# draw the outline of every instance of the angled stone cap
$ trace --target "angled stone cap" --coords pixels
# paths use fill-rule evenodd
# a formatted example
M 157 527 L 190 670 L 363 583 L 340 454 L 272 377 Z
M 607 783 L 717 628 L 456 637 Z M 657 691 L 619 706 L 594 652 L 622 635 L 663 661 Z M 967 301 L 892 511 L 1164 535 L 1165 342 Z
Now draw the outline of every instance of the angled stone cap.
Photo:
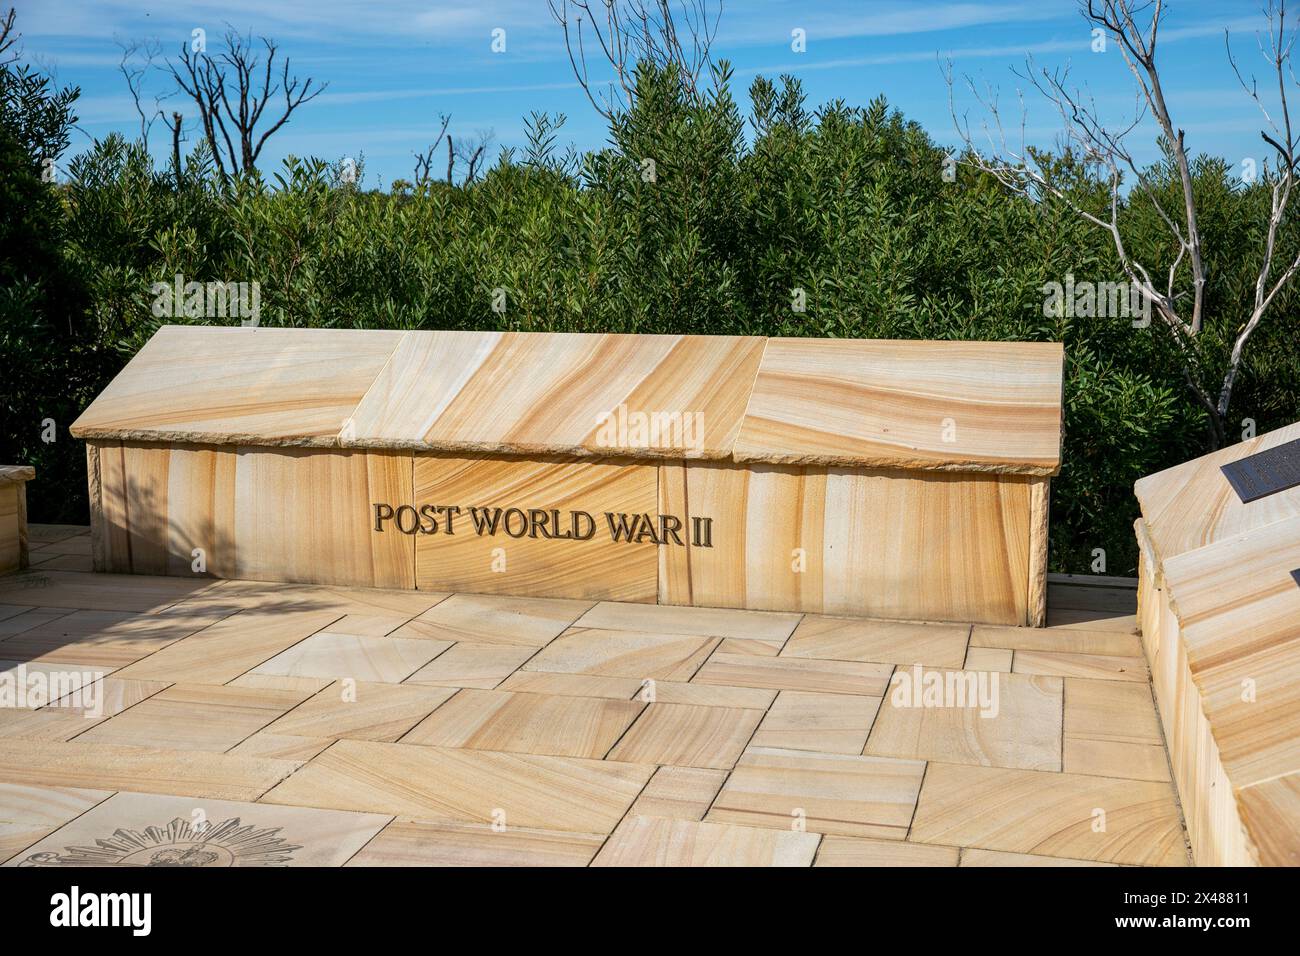
M 402 331 L 375 331 L 163 325 L 71 426 L 71 435 L 80 438 L 257 445 L 337 445 L 339 432 L 404 335 Z
M 163 326 L 71 427 L 74 437 L 103 440 L 374 448 L 470 453 L 721 460 L 1051 475 L 1060 466 L 1062 351 L 1060 344 L 771 339 L 761 337 L 450 331 L 393 331 Z
M 344 444 L 453 452 L 719 459 L 729 457 L 765 343 L 761 337 L 445 331 L 407 332 L 357 407 L 343 435 Z
M 1060 471 L 1063 349 L 1059 343 L 978 342 L 770 338 L 733 456 L 741 462 L 802 463 L 1052 475 Z
M 35 478 L 35 469 L 31 466 L 0 465 L 0 486 L 11 484 L 22 484 Z
M 1249 532 L 1276 521 L 1300 515 L 1300 488 L 1294 488 L 1246 504 L 1241 501 L 1221 471 L 1223 465 L 1300 438 L 1300 421 L 1145 477 L 1135 483 L 1134 490 L 1155 549 L 1162 560 L 1225 538 Z

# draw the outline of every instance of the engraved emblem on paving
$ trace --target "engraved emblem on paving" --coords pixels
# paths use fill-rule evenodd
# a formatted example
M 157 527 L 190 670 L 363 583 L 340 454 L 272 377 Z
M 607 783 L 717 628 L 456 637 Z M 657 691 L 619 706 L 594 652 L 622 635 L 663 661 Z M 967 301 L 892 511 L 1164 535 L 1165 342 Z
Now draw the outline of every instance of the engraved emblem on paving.
M 96 840 L 94 846 L 69 846 L 61 853 L 45 851 L 31 854 L 18 865 L 24 867 L 97 866 L 188 867 L 283 866 L 291 862 L 293 853 L 302 848 L 280 837 L 280 827 L 263 828 L 243 824 L 238 816 L 216 823 L 195 824 L 178 816 L 168 824 L 137 829 L 120 828 L 107 837 Z

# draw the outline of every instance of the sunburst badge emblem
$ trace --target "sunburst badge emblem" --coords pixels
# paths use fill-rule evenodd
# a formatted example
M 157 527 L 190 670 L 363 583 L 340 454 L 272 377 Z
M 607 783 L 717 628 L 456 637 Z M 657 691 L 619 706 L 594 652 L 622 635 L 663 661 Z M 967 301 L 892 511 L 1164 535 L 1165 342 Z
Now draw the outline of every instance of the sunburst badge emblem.
M 43 852 L 30 854 L 20 865 L 35 867 L 71 866 L 132 866 L 155 867 L 287 866 L 301 846 L 290 844 L 278 836 L 281 827 L 263 828 L 241 824 L 240 817 L 231 818 L 219 823 L 193 824 L 179 816 L 166 826 L 153 826 L 140 830 L 118 828 L 111 837 L 97 840 L 94 846 L 69 846 L 63 853 Z

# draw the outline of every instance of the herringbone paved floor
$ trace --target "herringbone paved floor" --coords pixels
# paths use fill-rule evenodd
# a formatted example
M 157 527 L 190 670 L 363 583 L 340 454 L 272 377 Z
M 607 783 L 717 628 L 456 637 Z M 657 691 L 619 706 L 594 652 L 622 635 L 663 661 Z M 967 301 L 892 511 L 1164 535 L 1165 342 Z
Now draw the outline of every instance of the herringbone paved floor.
M 1185 837 L 1127 591 L 1054 586 L 1051 628 L 1040 630 L 944 624 L 909 624 L 807 615 L 90 574 L 86 528 L 34 526 L 31 571 L 0 579 L 0 690 L 58 685 L 55 704 L 11 697 L 0 710 L 0 858 L 10 865 L 125 864 L 859 865 L 1187 864 Z

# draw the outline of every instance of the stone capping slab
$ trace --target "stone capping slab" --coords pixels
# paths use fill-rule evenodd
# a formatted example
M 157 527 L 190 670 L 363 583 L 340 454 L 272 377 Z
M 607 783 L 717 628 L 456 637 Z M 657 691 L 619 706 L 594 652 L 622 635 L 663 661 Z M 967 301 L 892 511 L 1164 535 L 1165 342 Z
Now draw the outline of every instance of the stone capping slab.
M 29 547 L 27 522 L 26 483 L 35 478 L 35 470 L 33 466 L 0 465 L 0 574 L 23 570 L 29 566 Z
M 229 445 L 335 447 L 464 453 L 719 460 L 779 464 L 1054 475 L 1060 468 L 1063 350 L 1059 343 L 850 340 L 678 335 L 257 328 L 219 326 L 163 326 L 71 426 L 78 439 Z
M 0 486 L 14 484 L 21 484 L 34 479 L 36 470 L 31 466 L 0 465 Z
M 914 470 L 948 470 L 1053 475 L 1060 469 L 1063 347 L 1058 343 L 771 338 L 768 342 L 733 454 L 737 462 L 887 467 Z
M 1236 535 L 1250 533 L 1267 524 L 1300 515 L 1300 488 L 1293 488 L 1247 503 L 1241 501 L 1221 470 L 1224 465 L 1300 438 L 1300 421 L 1254 437 L 1139 479 L 1133 488 L 1159 561 L 1166 561 L 1175 556 Z

